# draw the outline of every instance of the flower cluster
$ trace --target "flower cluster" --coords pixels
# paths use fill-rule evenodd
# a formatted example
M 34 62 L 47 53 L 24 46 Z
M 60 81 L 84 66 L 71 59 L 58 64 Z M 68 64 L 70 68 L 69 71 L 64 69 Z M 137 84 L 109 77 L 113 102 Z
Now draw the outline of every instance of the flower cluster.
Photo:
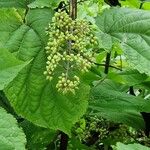
M 76 75 L 74 76 L 72 82 L 71 80 L 67 78 L 67 74 L 62 73 L 62 74 L 59 78 L 59 80 L 56 86 L 56 89 L 57 87 L 58 91 L 62 91 L 63 94 L 67 94 L 65 93 L 70 92 L 75 93 L 75 89 L 78 89 L 78 86 L 80 82 L 79 76 L 78 78 Z
M 65 11 L 58 11 L 60 12 L 56 12 L 53 18 L 51 23 L 46 30 L 46 32 L 48 36 L 48 40 L 47 45 L 45 48 L 47 54 L 46 71 L 44 71 L 45 76 L 46 74 L 46 79 L 51 80 L 52 80 L 55 75 L 58 66 L 63 68 L 64 72 L 58 77 L 58 82 L 56 86 L 56 88 L 64 94 L 70 92 L 75 93 L 75 90 L 78 89 L 78 88 L 80 81 L 79 77 L 71 72 L 75 72 L 75 70 L 79 70 L 83 72 L 87 72 L 91 67 L 93 65 L 92 61 L 94 60 L 92 49 L 93 45 L 97 45 L 97 39 L 94 35 L 91 26 L 87 21 L 83 20 L 72 20 L 69 16 Z

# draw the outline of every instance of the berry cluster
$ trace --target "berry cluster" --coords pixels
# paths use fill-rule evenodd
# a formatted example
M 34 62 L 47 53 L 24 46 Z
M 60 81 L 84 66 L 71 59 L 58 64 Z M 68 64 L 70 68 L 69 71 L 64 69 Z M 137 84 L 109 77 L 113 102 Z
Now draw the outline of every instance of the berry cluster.
M 74 133 L 83 143 L 89 143 L 93 138 L 97 137 L 97 141 L 98 140 L 102 141 L 101 140 L 106 138 L 108 134 L 108 123 L 103 118 L 99 118 L 95 116 L 91 117 L 93 116 L 86 116 L 85 119 L 81 119 L 76 125 Z
M 93 31 L 91 26 L 87 21 L 83 20 L 72 20 L 69 16 L 65 11 L 60 11 L 55 13 L 54 17 L 52 18 L 52 22 L 49 26 L 46 31 L 48 38 L 47 46 L 45 47 L 47 55 L 46 70 L 44 73 L 46 75 L 46 79 L 51 80 L 52 80 L 56 72 L 56 68 L 61 66 L 64 70 L 64 72 L 58 78 L 58 82 L 56 86 L 57 90 L 65 94 L 69 92 L 75 93 L 75 90 L 78 89 L 78 88 L 80 81 L 79 77 L 72 73 L 78 70 L 83 71 L 81 72 L 86 72 L 90 69 L 93 64 L 94 57 L 93 56 L 92 47 L 97 44 L 97 38 L 94 36 Z

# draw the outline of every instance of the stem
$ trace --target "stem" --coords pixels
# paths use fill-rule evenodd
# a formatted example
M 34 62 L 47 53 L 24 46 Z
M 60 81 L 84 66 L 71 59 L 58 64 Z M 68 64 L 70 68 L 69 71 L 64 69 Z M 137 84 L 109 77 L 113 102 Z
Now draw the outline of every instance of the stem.
M 74 21 L 77 17 L 77 0 L 69 0 L 69 14 L 70 16 Z M 63 132 L 61 132 L 60 146 L 60 150 L 67 150 L 68 140 L 69 139 L 68 135 Z M 68 53 L 70 53 L 71 47 L 71 41 L 68 42 L 69 46 L 68 44 L 69 48 Z M 67 63 L 67 71 L 68 73 L 69 65 L 69 60 Z M 71 32 L 73 32 L 72 30 Z
M 68 135 L 62 132 L 61 133 L 60 146 L 60 150 L 67 150 L 68 140 L 69 139 Z
M 122 58 L 120 54 L 120 64 L 121 70 L 122 72 L 123 65 Z
M 87 1 L 90 1 L 88 0 L 81 0 L 76 2 L 78 3 L 76 4 L 80 4 L 83 3 Z M 71 5 L 68 3 L 63 7 L 61 8 L 65 8 Z
M 106 57 L 105 68 L 104 73 L 107 74 L 108 74 L 109 70 L 110 62 L 111 56 L 111 52 L 109 53 L 107 53 Z
M 70 0 L 69 3 L 70 3 L 69 6 L 69 12 L 70 16 L 73 20 L 77 18 L 77 0 Z
M 102 66 L 107 67 L 105 66 L 109 67 L 122 71 L 122 68 L 119 68 L 115 66 L 108 64 L 100 64 L 95 62 L 91 60 L 83 54 L 81 55 L 90 62 L 98 66 Z
M 50 143 L 46 146 L 46 150 L 51 150 L 53 146 L 54 147 L 56 148 L 56 146 L 55 142 L 57 139 L 60 132 L 59 129 L 56 133 L 56 134 L 53 139 L 54 140 L 50 141 Z
M 142 9 L 142 5 L 143 7 L 144 2 L 141 2 L 140 5 L 139 9 Z
M 107 67 L 105 66 L 112 68 L 122 71 L 122 69 L 111 65 L 107 65 L 109 66 L 106 65 L 108 64 L 104 64 L 94 63 L 95 65 L 100 66 L 104 66 L 105 68 Z
M 130 86 L 129 90 L 129 94 L 135 96 L 136 96 L 134 92 L 133 86 Z
M 104 145 L 104 150 L 108 150 L 109 149 L 108 145 Z

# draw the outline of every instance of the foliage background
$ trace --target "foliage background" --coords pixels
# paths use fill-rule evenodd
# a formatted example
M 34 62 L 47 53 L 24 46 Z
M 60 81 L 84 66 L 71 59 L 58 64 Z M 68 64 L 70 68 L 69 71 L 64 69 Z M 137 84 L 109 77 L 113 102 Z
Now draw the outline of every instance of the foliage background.
M 111 53 L 110 65 L 121 68 L 119 70 L 112 67 L 109 68 L 109 74 L 104 73 L 104 66 L 98 65 L 92 68 L 90 72 L 81 77 L 82 83 L 76 95 L 63 95 L 57 92 L 54 86 L 56 81 L 51 82 L 47 82 L 43 74 L 46 62 L 45 48 L 47 40 L 45 29 L 51 21 L 55 12 L 54 10 L 60 2 L 60 0 L 55 1 L 43 0 L 0 0 L 0 34 L 0 88 L 1 96 L 0 100 L 1 110 L 0 130 L 0 136 L 2 136 L 0 143 L 0 148 L 13 149 L 12 144 L 16 140 L 15 150 L 19 148 L 25 149 L 25 144 L 28 149 L 36 149 L 38 144 L 40 149 L 47 147 L 54 147 L 59 146 L 59 142 L 58 129 L 69 135 L 71 144 L 67 145 L 73 149 L 77 144 L 84 149 L 88 149 L 87 144 L 83 143 L 83 139 L 74 137 L 72 128 L 76 122 L 78 122 L 83 115 L 102 117 L 110 121 L 128 125 L 128 131 L 131 127 L 137 130 L 149 127 L 143 118 L 141 112 L 150 112 L 150 106 L 149 102 L 150 96 L 150 44 L 150 1 L 132 0 L 120 1 L 122 8 L 118 7 L 111 8 L 101 0 L 96 0 L 86 1 L 78 4 L 78 18 L 82 19 L 86 19 L 90 22 L 95 25 L 96 33 L 99 40 L 99 46 L 96 53 L 96 63 L 101 64 L 105 63 L 105 58 L 108 53 Z M 141 149 L 139 145 L 134 144 L 130 146 L 130 143 L 141 143 L 135 140 L 125 145 L 118 142 L 115 148 L 120 149 L 133 146 Z M 14 128 L 16 135 L 11 136 L 9 126 L 11 123 Z M 102 142 L 104 146 L 109 147 L 112 143 Z M 15 117 L 17 121 L 3 109 L 4 108 Z M 93 121 L 85 121 L 85 128 L 88 123 Z M 130 90 L 132 86 L 134 91 L 132 95 Z M 22 127 L 25 133 L 20 129 L 19 125 Z M 2 133 L 7 126 L 5 134 Z M 25 134 L 27 139 L 27 145 L 25 141 Z M 101 120 L 96 121 L 101 123 Z M 81 128 L 80 126 L 74 128 Z M 81 133 L 86 131 L 84 129 Z M 94 127 L 96 128 L 97 123 Z

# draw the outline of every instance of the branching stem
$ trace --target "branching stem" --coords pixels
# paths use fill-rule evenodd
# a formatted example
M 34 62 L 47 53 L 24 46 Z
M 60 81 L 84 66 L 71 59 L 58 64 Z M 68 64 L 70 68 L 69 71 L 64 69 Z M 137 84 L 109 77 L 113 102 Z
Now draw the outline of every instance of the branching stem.
M 77 0 L 69 0 L 69 14 L 70 16 L 74 21 L 77 17 Z M 68 135 L 63 132 L 61 132 L 60 146 L 60 150 L 67 150 L 68 140 L 69 139 Z M 68 43 L 68 53 L 70 53 L 71 49 L 71 40 L 69 40 Z M 69 70 L 70 65 L 68 60 L 67 65 L 67 75 Z M 73 32 L 72 30 L 71 32 Z
M 140 5 L 139 9 L 142 9 L 144 2 L 141 2 Z
M 69 139 L 68 135 L 63 132 L 61 132 L 60 146 L 60 150 L 67 150 L 68 140 Z
M 105 69 L 104 72 L 106 74 L 108 74 L 109 70 L 110 62 L 111 57 L 111 53 L 112 52 L 106 54 Z
M 106 66 L 111 68 L 112 68 L 122 71 L 122 69 L 114 66 L 112 65 L 108 65 L 108 66 L 106 65 L 108 64 L 104 64 L 94 63 L 95 65 L 100 66 L 104 66 L 106 69 Z

